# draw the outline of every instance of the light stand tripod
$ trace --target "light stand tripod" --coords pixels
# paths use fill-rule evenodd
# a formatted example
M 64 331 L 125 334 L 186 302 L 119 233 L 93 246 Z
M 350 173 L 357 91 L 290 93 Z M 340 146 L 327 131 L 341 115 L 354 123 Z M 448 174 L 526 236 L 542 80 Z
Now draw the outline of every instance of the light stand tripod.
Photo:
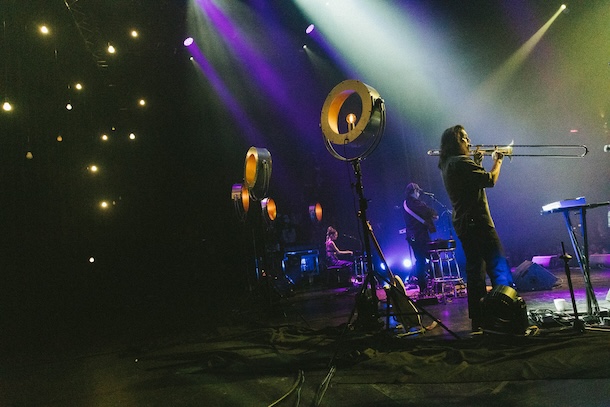
M 369 327 L 374 328 L 379 327 L 379 313 L 378 306 L 379 300 L 376 292 L 377 286 L 372 259 L 370 238 L 371 236 L 369 225 L 366 213 L 368 205 L 363 192 L 362 176 L 360 162 L 359 158 L 351 161 L 356 178 L 355 186 L 359 199 L 359 210 L 358 214 L 363 232 L 363 241 L 364 253 L 366 261 L 366 276 L 360 290 L 356 295 L 356 305 L 353 309 L 348 324 L 349 325 L 357 308 L 358 314 L 355 324 L 356 327 L 365 328 Z

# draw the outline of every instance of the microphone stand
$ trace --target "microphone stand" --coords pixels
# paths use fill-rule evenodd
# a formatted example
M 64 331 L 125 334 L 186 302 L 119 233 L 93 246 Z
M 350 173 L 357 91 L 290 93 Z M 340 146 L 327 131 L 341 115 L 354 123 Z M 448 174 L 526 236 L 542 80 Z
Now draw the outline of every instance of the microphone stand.
M 585 332 L 585 326 L 583 321 L 579 319 L 576 303 L 574 291 L 571 278 L 571 272 L 568 263 L 572 258 L 572 256 L 566 253 L 563 241 L 561 242 L 563 254 L 559 257 L 564 261 L 564 266 L 569 288 L 571 299 L 572 304 L 574 312 L 574 318 L 573 326 L 574 330 L 580 333 Z
M 436 198 L 434 194 L 428 193 L 424 194 L 429 197 L 436 203 L 441 207 L 443 208 L 443 210 L 439 216 L 439 218 L 446 214 L 450 216 L 448 223 L 449 239 L 453 241 L 453 233 L 454 231 L 452 221 L 451 219 L 452 211 L 445 205 Z

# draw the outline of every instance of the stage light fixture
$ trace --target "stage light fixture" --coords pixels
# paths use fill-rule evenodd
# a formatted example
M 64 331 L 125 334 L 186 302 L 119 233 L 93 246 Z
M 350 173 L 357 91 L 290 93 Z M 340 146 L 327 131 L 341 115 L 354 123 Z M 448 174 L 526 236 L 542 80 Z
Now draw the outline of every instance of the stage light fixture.
M 233 184 L 232 188 L 231 197 L 232 201 L 234 205 L 235 212 L 239 219 L 243 221 L 245 218 L 249 209 L 250 202 L 249 199 L 249 192 L 247 187 L 244 184 L 241 183 L 237 184 Z
M 275 220 L 277 216 L 277 208 L 275 202 L 272 198 L 267 197 L 261 200 L 261 205 L 263 216 L 263 217 L 267 222 L 271 221 L 271 222 Z
M 244 170 L 244 177 L 245 183 L 249 190 L 251 198 L 255 200 L 259 200 L 266 196 L 268 190 L 272 167 L 272 161 L 271 156 L 268 150 L 263 148 L 250 147 L 246 155 Z
M 310 24 L 306 29 L 306 34 L 309 34 L 314 31 L 315 27 L 315 25 L 314 24 Z
M 193 44 L 194 40 L 192 37 L 188 37 L 183 41 L 183 45 L 186 47 L 187 47 Z
M 4 102 L 2 107 L 4 111 L 8 112 L 12 110 L 13 107 L 12 106 L 10 102 Z
M 108 44 L 107 51 L 108 53 L 112 54 L 116 53 L 116 50 L 114 46 L 110 44 Z
M 311 205 L 309 207 L 309 212 L 310 218 L 312 222 L 321 222 L 322 218 L 322 207 L 320 203 L 315 203 L 317 204 Z
M 366 157 L 376 148 L 383 134 L 385 127 L 385 105 L 378 92 L 373 88 L 357 80 L 347 80 L 340 83 L 331 90 L 322 108 L 320 124 L 328 151 L 336 158 L 341 160 L 350 161 Z M 344 106 L 351 95 L 357 95 L 361 106 L 360 119 L 356 120 L 357 116 L 353 111 L 345 112 Z M 339 129 L 340 117 L 343 117 L 348 124 L 347 132 L 343 132 Z M 334 146 L 343 146 L 343 154 L 339 153 Z M 345 147 L 352 148 L 348 151 Z
M 523 335 L 528 326 L 528 317 L 525 303 L 521 297 L 519 297 L 517 291 L 511 287 L 500 285 L 496 285 L 481 301 L 481 306 L 483 318 L 481 327 L 486 331 L 493 333 Z

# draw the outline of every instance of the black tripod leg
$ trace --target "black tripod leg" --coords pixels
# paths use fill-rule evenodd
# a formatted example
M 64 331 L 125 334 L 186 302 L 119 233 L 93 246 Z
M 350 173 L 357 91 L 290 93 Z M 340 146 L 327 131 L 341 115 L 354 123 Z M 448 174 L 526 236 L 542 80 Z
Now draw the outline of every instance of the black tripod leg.
M 566 253 L 563 241 L 561 242 L 563 255 L 559 257 L 564 261 L 564 267 L 568 283 L 575 319 L 573 324 L 573 328 L 578 332 L 584 332 L 585 330 L 584 322 L 579 319 L 573 286 L 571 278 L 571 272 L 568 263 L 572 256 Z

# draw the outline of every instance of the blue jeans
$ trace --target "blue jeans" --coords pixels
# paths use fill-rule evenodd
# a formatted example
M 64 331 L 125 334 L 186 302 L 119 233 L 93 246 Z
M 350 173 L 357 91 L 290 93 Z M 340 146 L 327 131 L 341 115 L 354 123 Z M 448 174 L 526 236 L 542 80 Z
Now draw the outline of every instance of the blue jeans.
M 469 317 L 473 320 L 478 320 L 482 317 L 481 312 L 481 300 L 487 294 L 486 289 L 485 276 L 489 276 L 493 287 L 500 285 L 514 287 L 513 279 L 510 268 L 504 254 L 501 242 L 495 228 L 487 226 L 480 226 L 472 225 L 468 230 L 466 234 L 459 236 L 466 258 L 466 270 Z

